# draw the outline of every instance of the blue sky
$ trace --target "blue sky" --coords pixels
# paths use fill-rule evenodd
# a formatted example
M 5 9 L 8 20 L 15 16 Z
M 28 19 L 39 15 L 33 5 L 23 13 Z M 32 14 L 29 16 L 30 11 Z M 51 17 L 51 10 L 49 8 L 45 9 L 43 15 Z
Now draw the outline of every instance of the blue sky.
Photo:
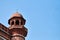
M 5 1 L 1 0 L 0 1 L 0 23 L 4 24 L 5 26 L 9 27 L 8 22 L 8 20 L 12 14 L 16 12 L 18 8 L 18 11 L 23 15 L 26 20 L 26 25 L 25 25 L 27 29 L 28 27 L 28 34 L 26 38 L 26 40 L 60 40 L 60 0 L 3 0 Z

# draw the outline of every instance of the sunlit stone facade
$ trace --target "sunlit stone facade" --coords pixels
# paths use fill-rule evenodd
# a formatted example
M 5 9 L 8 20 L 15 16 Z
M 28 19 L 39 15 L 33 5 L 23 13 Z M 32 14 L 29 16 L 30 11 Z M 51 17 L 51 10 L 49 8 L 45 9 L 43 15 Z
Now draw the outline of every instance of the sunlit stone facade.
M 20 13 L 16 12 L 17 13 L 13 13 L 13 14 L 8 21 L 9 27 L 8 29 L 7 27 L 0 23 L 0 40 L 25 40 L 25 38 L 27 35 L 27 31 L 28 31 L 26 27 L 24 26 L 26 21 Z

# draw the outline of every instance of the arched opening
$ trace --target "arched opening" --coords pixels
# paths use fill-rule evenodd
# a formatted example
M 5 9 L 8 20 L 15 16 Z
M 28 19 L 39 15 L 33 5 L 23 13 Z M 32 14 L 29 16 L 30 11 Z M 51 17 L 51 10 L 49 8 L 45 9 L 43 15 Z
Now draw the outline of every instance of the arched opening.
M 19 20 L 16 20 L 16 25 L 19 25 Z
M 21 22 L 21 25 L 23 25 L 23 22 Z
M 13 22 L 12 20 L 11 25 L 14 25 L 14 21 Z

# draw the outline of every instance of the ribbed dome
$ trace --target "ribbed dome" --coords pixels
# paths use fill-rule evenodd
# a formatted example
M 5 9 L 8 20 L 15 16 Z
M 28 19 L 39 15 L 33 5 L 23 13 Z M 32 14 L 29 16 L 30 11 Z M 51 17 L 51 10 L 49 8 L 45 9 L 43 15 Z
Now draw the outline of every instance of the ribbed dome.
M 16 17 L 24 17 L 18 12 L 14 13 L 13 14 L 11 17 L 11 18 Z

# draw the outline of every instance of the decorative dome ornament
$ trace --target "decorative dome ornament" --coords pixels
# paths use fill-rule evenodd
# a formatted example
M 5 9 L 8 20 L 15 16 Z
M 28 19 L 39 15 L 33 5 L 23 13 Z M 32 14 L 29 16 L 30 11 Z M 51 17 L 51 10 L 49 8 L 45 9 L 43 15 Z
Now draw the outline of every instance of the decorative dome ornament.
M 10 24 L 10 20 L 14 18 L 21 18 L 24 22 L 25 25 L 25 21 L 26 21 L 21 14 L 22 13 L 17 12 L 15 14 L 14 12 L 8 21 L 8 24 Z
M 16 17 L 24 17 L 18 12 L 14 13 L 13 13 L 11 17 L 11 18 Z

